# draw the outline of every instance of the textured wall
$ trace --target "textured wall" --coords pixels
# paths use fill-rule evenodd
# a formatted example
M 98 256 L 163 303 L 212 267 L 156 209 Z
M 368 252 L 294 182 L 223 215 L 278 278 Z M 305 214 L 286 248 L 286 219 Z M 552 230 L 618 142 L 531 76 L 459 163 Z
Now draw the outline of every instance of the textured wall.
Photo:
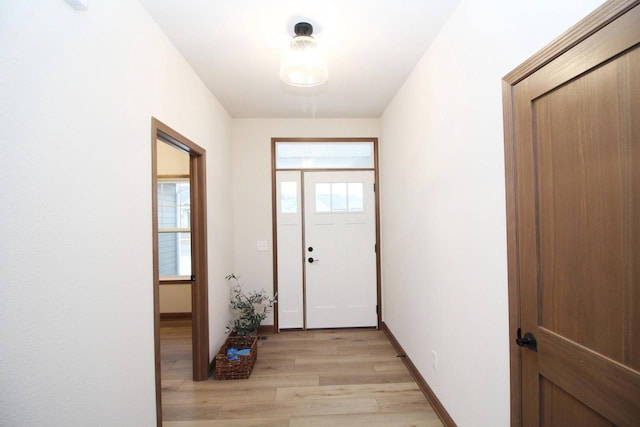
M 0 406 L 2 426 L 155 426 L 151 205 L 151 119 L 153 115 L 205 148 L 208 155 L 209 211 L 212 325 L 211 347 L 216 349 L 223 337 L 227 296 L 223 276 L 231 264 L 231 247 L 229 117 L 137 1 L 94 1 L 87 12 L 74 11 L 63 1 L 0 2 L 0 174 L 3 184 L 0 188 Z
M 382 240 L 384 319 L 459 427 L 509 426 L 509 390 L 507 278 L 501 85 L 501 78 L 599 5 L 600 0 L 559 2 L 546 0 L 534 4 L 501 0 L 483 1 L 463 0 L 425 54 L 383 115 L 381 155 Z M 437 353 L 437 371 L 432 364 L 432 350 Z

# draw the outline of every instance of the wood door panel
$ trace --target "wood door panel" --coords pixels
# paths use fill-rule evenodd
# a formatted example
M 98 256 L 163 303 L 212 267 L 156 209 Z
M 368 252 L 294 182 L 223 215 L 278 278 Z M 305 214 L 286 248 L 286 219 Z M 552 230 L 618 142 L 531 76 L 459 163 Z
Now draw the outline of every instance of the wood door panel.
M 636 426 L 640 419 L 640 407 L 638 400 L 640 396 L 640 375 L 635 371 L 619 363 L 613 361 L 585 347 L 576 344 L 558 335 L 544 329 L 540 328 L 537 336 L 539 347 L 546 349 L 538 357 L 538 366 L 540 374 L 569 393 L 577 399 L 619 426 Z
M 524 327 L 538 336 L 540 353 L 525 358 L 535 369 L 523 369 L 524 384 L 535 394 L 541 393 L 538 372 L 618 426 L 635 426 L 640 418 L 640 385 L 638 372 L 631 369 L 615 370 L 617 361 L 623 365 L 635 360 L 633 343 L 640 332 L 636 329 L 638 312 L 633 306 L 640 284 L 634 250 L 640 237 L 640 211 L 634 210 L 640 197 L 633 167 L 638 161 L 638 137 L 634 139 L 633 122 L 640 107 L 640 97 L 629 84 L 640 74 L 639 49 L 635 48 L 558 87 L 548 87 L 545 95 L 535 99 L 528 84 L 519 107 L 523 110 L 520 129 L 529 134 L 522 152 L 521 175 L 524 179 L 520 209 L 527 212 L 526 220 L 530 228 L 520 228 L 523 253 L 521 277 L 525 286 L 522 296 L 538 303 L 529 305 L 523 298 L 522 317 Z M 529 410 L 546 417 L 544 407 L 532 402 Z M 561 340 L 549 340 L 544 328 L 555 333 Z M 612 369 L 614 382 L 601 377 Z M 535 212 L 535 218 L 529 218 L 531 210 Z M 586 358 L 593 352 L 594 359 Z
M 518 328 L 537 336 L 537 350 L 512 348 L 519 355 L 512 367 L 518 402 L 512 420 L 514 426 L 640 426 L 640 218 L 640 1 L 619 0 L 606 3 L 602 8 L 610 14 L 593 12 L 600 22 L 588 30 L 579 24 L 580 41 L 570 35 L 566 47 L 551 57 L 544 51 L 540 55 L 538 68 L 525 62 L 526 76 L 513 73 L 511 86 L 505 93 L 505 132 L 513 131 L 507 137 L 507 189 L 514 191 L 509 196 L 510 307 L 518 317 L 511 320 L 512 333 Z
M 547 380 L 543 377 L 541 380 L 541 401 L 540 405 L 543 409 L 543 417 L 541 421 L 541 425 L 550 427 L 559 426 L 601 427 L 615 427 L 614 425 L 566 392 L 552 382 Z
M 540 252 L 540 278 L 541 308 L 540 325 L 618 361 L 624 362 L 626 305 L 625 291 L 633 286 L 631 251 L 633 221 L 638 218 L 626 205 L 633 200 L 628 170 L 628 154 L 631 150 L 631 141 L 622 137 L 626 123 L 620 120 L 621 98 L 618 76 L 624 72 L 626 57 L 621 57 L 580 77 L 534 101 L 533 105 L 535 145 L 537 149 L 538 193 L 537 197 Z
M 629 197 L 628 210 L 627 215 L 634 216 L 629 232 L 632 240 L 629 246 L 629 261 L 633 268 L 628 272 L 633 279 L 634 283 L 633 287 L 627 288 L 625 297 L 627 302 L 628 323 L 626 327 L 626 343 L 625 356 L 626 364 L 636 370 L 640 371 L 640 238 L 640 222 L 637 218 L 640 214 L 640 77 L 640 47 L 636 47 L 635 51 L 625 56 L 628 60 L 625 64 L 628 68 L 626 74 L 628 90 L 622 92 L 622 102 L 624 107 L 620 113 L 624 115 L 623 119 L 628 125 L 627 132 L 622 137 L 631 142 L 628 145 L 629 149 L 625 156 L 627 163 L 626 171 L 628 175 L 628 181 L 632 183 L 627 190 L 634 197 Z

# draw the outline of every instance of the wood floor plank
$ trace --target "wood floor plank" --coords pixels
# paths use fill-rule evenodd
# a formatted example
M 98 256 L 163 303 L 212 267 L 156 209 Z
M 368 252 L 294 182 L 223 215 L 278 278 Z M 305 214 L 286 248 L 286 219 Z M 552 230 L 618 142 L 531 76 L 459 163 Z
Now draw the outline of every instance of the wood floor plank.
M 371 329 L 295 331 L 271 335 L 258 341 L 258 356 L 250 378 L 243 380 L 210 380 L 199 382 L 192 382 L 190 329 L 181 322 L 179 326 L 161 327 L 161 371 L 163 410 L 163 426 L 168 427 L 258 427 L 345 426 L 392 427 L 416 426 L 425 427 L 442 427 L 441 423 L 383 332 Z
M 380 355 L 387 355 L 393 357 L 397 357 L 397 353 L 393 348 L 388 346 L 389 343 L 381 342 L 376 344 L 369 343 L 365 345 L 356 345 L 338 346 L 337 349 L 338 354 L 343 355 L 375 354 Z
M 222 394 L 219 390 L 201 391 L 201 390 L 189 392 L 181 391 L 168 391 L 163 393 L 163 402 L 172 405 L 192 405 L 196 404 L 221 405 L 227 403 L 233 403 L 242 400 L 257 402 L 274 402 L 276 399 L 276 393 L 277 389 L 269 388 L 271 389 L 249 389 L 227 390 Z
M 176 360 L 172 367 L 172 369 L 192 369 L 192 360 L 188 359 L 178 359 L 180 360 Z
M 393 397 L 413 396 L 417 393 L 422 395 L 416 383 L 401 383 L 399 384 L 369 384 L 307 387 L 295 387 L 277 388 L 276 401 L 287 401 L 301 399 L 339 399 L 362 398 Z
M 250 378 L 245 380 L 229 380 L 223 381 L 210 379 L 207 381 L 199 382 L 185 381 L 179 386 L 179 391 L 213 391 L 226 392 L 229 390 L 237 390 L 258 389 L 284 387 L 299 386 L 315 386 L 320 384 L 319 376 L 315 375 L 301 375 L 269 376 L 259 377 L 252 374 Z
M 284 356 L 272 354 L 270 355 L 264 355 L 259 352 L 258 355 L 260 360 L 260 364 L 265 365 L 263 364 L 270 365 L 283 365 L 287 366 L 295 364 L 296 358 L 293 356 Z M 255 368 L 257 365 L 253 367 Z
M 365 342 L 369 340 L 384 340 L 384 334 L 381 335 L 379 330 L 371 329 L 337 329 L 335 330 L 326 330 L 312 331 L 314 340 L 341 340 L 349 342 L 356 342 L 360 341 Z M 304 334 L 306 332 L 297 332 L 300 334 Z
M 286 416 L 290 417 L 316 415 L 326 415 L 364 413 L 378 412 L 378 407 L 376 399 L 369 398 L 367 399 L 347 399 L 343 400 L 335 399 L 325 399 L 305 400 L 302 405 L 297 402 L 290 401 L 286 402 L 264 403 L 259 403 L 248 405 L 245 403 L 235 403 L 222 405 L 216 419 L 230 419 L 264 417 L 281 417 Z
M 169 363 L 170 362 L 175 362 L 179 360 L 187 360 L 191 359 L 192 355 L 191 349 L 183 350 L 179 350 L 167 348 L 163 348 L 164 353 L 160 361 Z M 171 352 L 171 356 L 165 356 L 165 354 L 169 354 L 167 353 Z
M 338 354 L 340 355 L 308 355 L 297 357 L 295 359 L 295 364 L 298 365 L 323 364 L 329 363 L 342 364 L 367 363 L 392 362 L 396 359 L 395 355 L 387 354 L 360 354 L 344 355 Z
M 370 363 L 350 363 L 346 364 L 332 363 L 320 363 L 300 365 L 277 364 L 263 363 L 256 363 L 252 375 L 261 376 L 286 375 L 321 375 L 331 372 L 335 374 L 369 374 L 377 372 L 374 365 Z
M 300 417 L 292 417 L 289 426 L 292 427 L 315 427 L 338 426 L 356 426 L 379 427 L 442 427 L 442 424 L 435 413 L 426 413 L 422 411 L 416 412 L 408 412 L 391 414 L 387 413 L 363 414 L 327 415 Z
M 414 379 L 409 372 L 405 371 L 403 372 L 379 373 L 368 375 L 323 375 L 319 377 L 319 385 L 323 386 L 328 385 L 366 384 L 376 384 L 399 383 L 409 382 L 414 383 Z
M 163 421 L 182 420 L 204 420 L 215 419 L 220 411 L 220 405 L 197 404 L 198 405 L 179 405 L 163 404 L 162 413 Z
M 179 390 L 179 389 L 185 381 L 183 378 L 175 379 L 168 379 L 162 378 L 161 384 L 162 386 L 162 391 L 175 391 Z
M 377 372 L 386 372 L 384 373 L 393 372 L 405 372 L 406 368 L 402 361 L 396 358 L 396 360 L 384 362 L 380 362 L 374 363 L 373 369 Z
M 423 410 L 428 411 L 432 411 L 432 408 L 424 396 L 421 392 L 417 392 L 412 395 L 408 394 L 404 396 L 377 397 L 376 399 L 381 412 L 400 413 L 410 411 L 419 411 Z
M 190 378 L 194 371 L 190 368 L 182 368 L 180 369 L 161 369 L 161 379 L 181 379 Z
M 163 422 L 163 427 L 289 427 L 290 424 L 289 417 L 283 417 L 281 418 L 258 418 L 236 419 L 232 420 L 228 419 L 218 420 L 184 421 L 175 421 Z
M 283 354 L 306 355 L 311 355 L 315 356 L 320 355 L 338 354 L 338 348 L 335 346 L 318 345 L 308 346 L 303 345 L 293 346 L 287 346 L 286 350 L 282 348 L 281 344 L 268 346 L 268 345 L 260 347 L 259 352 L 261 357 L 263 356 L 267 357 L 282 356 Z

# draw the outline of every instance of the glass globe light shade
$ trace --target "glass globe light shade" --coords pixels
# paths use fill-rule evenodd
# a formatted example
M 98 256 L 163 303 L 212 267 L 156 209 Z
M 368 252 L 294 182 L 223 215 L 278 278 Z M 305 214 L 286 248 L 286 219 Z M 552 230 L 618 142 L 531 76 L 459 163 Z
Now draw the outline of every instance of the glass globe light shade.
M 280 71 L 280 79 L 285 83 L 293 86 L 302 87 L 311 87 L 320 85 L 327 81 L 328 77 L 328 73 L 326 63 L 321 51 L 317 48 L 317 43 L 313 37 L 306 35 L 298 35 L 293 37 L 290 43 L 290 49 L 283 56 Z

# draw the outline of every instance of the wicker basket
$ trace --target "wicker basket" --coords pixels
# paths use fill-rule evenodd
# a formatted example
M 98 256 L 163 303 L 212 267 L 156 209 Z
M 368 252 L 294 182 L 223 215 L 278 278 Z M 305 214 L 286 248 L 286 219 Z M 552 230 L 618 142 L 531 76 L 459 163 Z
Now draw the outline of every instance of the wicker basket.
M 248 379 L 251 373 L 257 356 L 257 336 L 229 336 L 225 342 L 220 348 L 215 357 L 215 377 L 220 380 L 241 379 Z M 249 348 L 251 352 L 247 355 L 238 355 L 238 360 L 229 360 L 227 354 L 228 348 L 235 348 L 239 350 Z

